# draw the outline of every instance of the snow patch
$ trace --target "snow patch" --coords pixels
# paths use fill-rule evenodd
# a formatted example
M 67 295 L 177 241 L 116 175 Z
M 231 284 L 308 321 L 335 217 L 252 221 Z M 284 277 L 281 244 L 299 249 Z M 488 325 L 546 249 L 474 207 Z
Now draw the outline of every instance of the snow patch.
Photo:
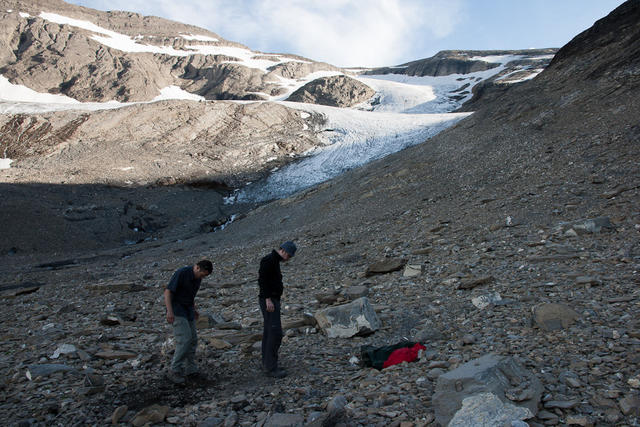
M 111 48 L 130 53 L 156 53 L 174 56 L 188 56 L 193 54 L 212 55 L 222 55 L 237 58 L 237 61 L 226 61 L 230 63 L 237 62 L 251 68 L 256 68 L 268 73 L 268 68 L 278 63 L 293 61 L 298 62 L 305 62 L 300 60 L 280 55 L 258 53 L 245 48 L 229 46 L 191 45 L 185 45 L 185 50 L 178 50 L 168 46 L 157 46 L 139 43 L 137 41 L 139 37 L 132 38 L 126 35 L 109 30 L 87 21 L 70 18 L 58 14 L 42 12 L 40 18 L 62 25 L 66 24 L 102 35 L 92 35 L 92 39 Z M 182 35 L 182 37 L 192 37 L 194 41 L 218 41 L 212 38 L 204 36 L 188 36 Z M 273 58 L 275 60 L 261 59 L 256 59 L 256 56 Z
M 160 90 L 160 94 L 154 98 L 153 101 L 167 100 L 174 99 L 190 100 L 197 101 L 202 101 L 206 99 L 199 95 L 193 94 L 186 91 L 175 85 L 171 85 Z
M 27 13 L 21 12 L 18 14 L 23 18 L 28 18 L 31 16 Z
M 9 169 L 11 164 L 14 161 L 11 159 L 5 158 L 1 158 L 3 159 L 0 159 L 0 170 L 7 169 Z
M 186 34 L 180 34 L 181 37 L 187 40 L 192 41 L 214 42 L 218 42 L 219 40 L 215 38 L 207 36 L 200 35 Z
M 79 104 L 79 101 L 64 95 L 56 94 L 40 93 L 21 85 L 14 85 L 4 76 L 0 75 L 0 101 L 29 102 L 57 103 L 72 104 Z

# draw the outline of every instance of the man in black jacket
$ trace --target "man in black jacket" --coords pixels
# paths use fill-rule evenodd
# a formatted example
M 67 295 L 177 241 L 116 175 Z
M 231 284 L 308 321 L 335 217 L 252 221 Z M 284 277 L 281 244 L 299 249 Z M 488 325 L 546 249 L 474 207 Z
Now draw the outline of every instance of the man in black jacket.
M 279 263 L 285 262 L 295 255 L 296 245 L 290 241 L 285 241 L 278 250 L 274 250 L 261 260 L 259 271 L 259 302 L 264 321 L 262 344 L 262 366 L 266 375 L 276 378 L 282 378 L 286 376 L 286 372 L 278 366 L 278 352 L 283 335 L 280 316 L 280 301 L 283 291 L 282 276 Z

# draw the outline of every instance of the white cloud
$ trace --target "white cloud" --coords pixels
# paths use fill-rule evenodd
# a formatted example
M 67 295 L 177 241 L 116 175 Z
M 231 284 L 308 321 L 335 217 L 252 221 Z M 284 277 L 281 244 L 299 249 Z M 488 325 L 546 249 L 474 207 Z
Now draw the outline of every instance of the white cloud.
M 415 60 L 414 45 L 429 46 L 430 42 L 449 36 L 460 21 L 464 0 L 327 0 L 319 1 L 297 0 L 210 0 L 206 2 L 165 0 L 114 0 L 107 2 L 100 0 L 78 0 L 90 8 L 108 4 L 109 9 L 133 10 L 145 14 L 152 14 L 207 28 L 228 40 L 240 42 L 253 49 L 269 52 L 294 53 L 340 66 L 375 66 L 396 64 L 410 58 Z

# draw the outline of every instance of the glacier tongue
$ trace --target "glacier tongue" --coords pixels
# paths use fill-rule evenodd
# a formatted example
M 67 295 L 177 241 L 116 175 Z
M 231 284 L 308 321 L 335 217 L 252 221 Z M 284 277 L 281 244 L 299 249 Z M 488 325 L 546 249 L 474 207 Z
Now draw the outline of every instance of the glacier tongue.
M 322 114 L 327 118 L 326 131 L 321 134 L 326 140 L 326 146 L 315 150 L 302 160 L 292 163 L 273 173 L 265 179 L 247 186 L 238 192 L 234 199 L 238 202 L 260 202 L 285 197 L 300 190 L 330 179 L 344 172 L 421 142 L 435 135 L 472 113 L 425 114 L 405 114 L 382 112 L 370 112 L 307 104 L 285 103 L 290 107 Z

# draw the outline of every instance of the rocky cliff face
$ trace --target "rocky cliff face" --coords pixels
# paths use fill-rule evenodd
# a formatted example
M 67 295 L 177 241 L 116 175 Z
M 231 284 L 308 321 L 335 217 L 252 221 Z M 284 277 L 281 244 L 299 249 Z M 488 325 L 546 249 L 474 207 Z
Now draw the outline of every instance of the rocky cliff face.
M 61 93 L 80 101 L 148 101 L 159 95 L 161 89 L 173 85 L 193 94 L 214 100 L 236 99 L 241 100 L 259 100 L 282 95 L 289 89 L 277 76 L 292 80 L 304 77 L 309 73 L 321 70 L 339 72 L 339 68 L 289 55 L 270 55 L 252 51 L 243 45 L 225 40 L 207 30 L 162 19 L 125 12 L 100 12 L 59 2 L 27 2 L 3 0 L 0 4 L 0 21 L 4 24 L 0 34 L 0 73 L 14 83 L 24 85 L 40 92 Z

